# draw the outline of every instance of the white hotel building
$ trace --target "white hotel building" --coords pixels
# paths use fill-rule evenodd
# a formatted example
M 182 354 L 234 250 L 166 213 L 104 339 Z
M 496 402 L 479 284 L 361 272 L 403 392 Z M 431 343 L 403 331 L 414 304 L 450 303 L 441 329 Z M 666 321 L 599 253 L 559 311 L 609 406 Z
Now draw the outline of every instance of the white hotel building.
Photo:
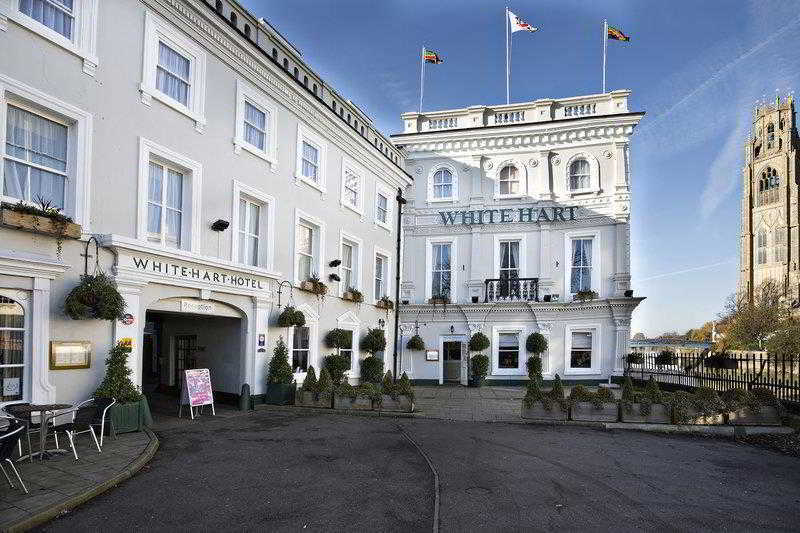
M 530 333 L 540 331 L 549 341 L 549 351 L 542 356 L 545 378 L 558 374 L 567 381 L 600 381 L 622 371 L 622 357 L 628 350 L 631 314 L 642 299 L 630 296 L 629 226 L 631 201 L 630 138 L 643 113 L 628 111 L 629 90 L 605 94 L 495 106 L 483 106 L 403 115 L 404 132 L 391 137 L 407 153 L 406 168 L 415 179 L 404 218 L 403 276 L 400 315 L 403 344 L 417 332 L 425 341 L 426 351 L 402 350 L 402 366 L 417 383 L 467 382 L 467 341 L 474 332 L 481 331 L 491 340 L 489 384 L 527 381 L 525 341 Z M 598 298 L 583 303 L 572 300 L 578 290 L 593 290 Z M 430 303 L 438 296 L 445 296 L 449 304 Z
M 321 338 L 336 326 L 353 332 L 351 377 L 359 377 L 358 341 L 368 328 L 383 327 L 391 344 L 395 315 L 374 305 L 381 296 L 395 297 L 398 192 L 412 185 L 400 151 L 374 128 L 369 117 L 320 78 L 303 60 L 301 53 L 264 20 L 257 20 L 234 0 L 0 0 L 0 184 L 4 203 L 33 202 L 41 195 L 80 224 L 83 238 L 65 240 L 60 254 L 54 237 L 0 225 L 0 402 L 77 402 L 90 396 L 104 375 L 106 354 L 115 341 L 131 339 L 133 380 L 146 391 L 176 387 L 182 368 L 210 368 L 213 388 L 221 396 L 235 397 L 247 382 L 255 395 L 264 393 L 267 362 L 280 335 L 287 341 L 298 381 L 329 352 Z M 80 281 L 88 248 L 88 273 L 94 273 L 94 263 L 116 279 L 130 315 L 125 321 L 71 320 L 63 312 L 64 297 Z M 90 342 L 91 364 L 83 369 L 50 368 L 50 342 Z M 306 327 L 286 329 L 275 326 L 280 305 L 292 304 L 306 313 Z M 297 288 L 312 272 L 330 286 L 324 300 Z M 366 300 L 358 305 L 341 297 L 348 284 L 361 290 Z M 92 235 L 100 242 L 99 255 L 87 241 Z M 338 274 L 343 282 L 329 281 L 329 274 Z

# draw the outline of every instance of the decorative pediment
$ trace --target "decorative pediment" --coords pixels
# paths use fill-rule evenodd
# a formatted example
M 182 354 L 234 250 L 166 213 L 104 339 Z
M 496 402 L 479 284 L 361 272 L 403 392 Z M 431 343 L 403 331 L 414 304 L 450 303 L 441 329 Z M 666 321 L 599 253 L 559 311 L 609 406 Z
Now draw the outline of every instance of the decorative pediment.
M 305 303 L 297 307 L 297 311 L 298 310 L 302 312 L 306 318 L 306 321 L 317 322 L 319 321 L 319 315 L 315 308 L 308 304 L 309 303 Z
M 347 311 L 341 315 L 337 319 L 337 325 L 360 326 L 361 322 L 357 315 L 351 311 Z

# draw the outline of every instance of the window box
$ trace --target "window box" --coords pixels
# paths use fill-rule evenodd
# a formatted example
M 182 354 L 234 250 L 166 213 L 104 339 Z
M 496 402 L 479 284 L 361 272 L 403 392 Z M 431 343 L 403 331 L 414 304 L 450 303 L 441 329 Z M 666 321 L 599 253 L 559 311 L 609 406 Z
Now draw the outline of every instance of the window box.
M 446 305 L 450 303 L 450 301 L 449 297 L 441 296 L 434 296 L 434 297 L 429 298 L 428 303 L 434 305 Z
M 328 409 L 332 409 L 332 398 L 330 394 L 323 394 L 310 391 L 300 391 L 296 398 L 296 405 L 303 407 L 323 408 Z
M 344 292 L 342 296 L 343 300 L 351 301 L 355 303 L 361 303 L 364 301 L 363 294 L 359 291 L 350 289 Z
M 82 229 L 80 225 L 70 221 L 56 219 L 51 217 L 21 212 L 5 203 L 0 210 L 0 224 L 4 226 L 17 229 L 61 238 L 66 237 L 73 239 L 79 239 L 82 233 Z
M 649 414 L 642 414 L 642 403 L 630 403 L 628 408 L 622 407 L 620 411 L 621 413 L 621 421 L 629 423 L 662 424 L 667 424 L 671 423 L 671 410 L 670 406 L 663 404 L 651 404 L 649 408 Z
M 382 309 L 390 310 L 394 309 L 394 302 L 387 297 L 386 298 L 385 296 L 380 299 L 375 304 L 377 308 Z
M 576 421 L 603 422 L 617 422 L 619 418 L 619 408 L 617 402 L 603 402 L 598 409 L 592 402 L 574 402 L 571 408 L 571 420 Z
M 287 384 L 283 383 L 268 383 L 267 390 L 264 399 L 264 404 L 279 405 L 292 405 L 295 403 L 296 387 L 296 383 L 291 383 Z
M 547 409 L 542 401 L 533 402 L 530 407 L 526 407 L 523 401 L 521 412 L 521 417 L 524 419 L 544 421 L 558 421 L 563 422 L 567 420 L 568 411 L 562 409 L 559 405 L 554 402 L 550 405 L 551 409 Z
M 396 412 L 407 412 L 409 413 L 414 411 L 415 405 L 413 399 L 405 395 L 398 395 L 396 399 L 394 399 L 389 395 L 383 393 L 380 408 L 381 411 Z
M 580 291 L 576 293 L 573 298 L 574 301 L 583 302 L 590 301 L 598 298 L 597 292 L 590 290 L 587 291 Z
M 780 414 L 777 408 L 773 406 L 760 406 L 757 411 L 750 408 L 744 408 L 727 412 L 728 424 L 736 426 L 745 425 L 762 425 L 777 426 L 781 425 L 781 419 Z
M 305 280 L 300 283 L 300 289 L 321 296 L 325 295 L 327 292 L 327 286 L 322 282 L 318 280 Z

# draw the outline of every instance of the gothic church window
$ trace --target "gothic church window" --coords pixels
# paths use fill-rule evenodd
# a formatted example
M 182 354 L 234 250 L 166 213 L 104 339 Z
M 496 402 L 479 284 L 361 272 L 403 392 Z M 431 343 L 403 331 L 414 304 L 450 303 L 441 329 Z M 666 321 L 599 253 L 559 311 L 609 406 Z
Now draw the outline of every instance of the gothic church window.
M 767 146 L 768 148 L 772 148 L 774 144 L 775 135 L 774 130 L 774 124 L 770 123 L 767 128 Z

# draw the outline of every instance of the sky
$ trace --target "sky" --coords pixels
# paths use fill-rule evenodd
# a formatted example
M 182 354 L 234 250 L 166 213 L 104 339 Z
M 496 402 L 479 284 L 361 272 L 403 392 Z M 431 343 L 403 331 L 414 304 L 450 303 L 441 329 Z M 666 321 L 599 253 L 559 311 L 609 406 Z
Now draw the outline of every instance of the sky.
M 369 114 L 383 134 L 400 132 L 400 113 L 417 109 L 419 101 L 419 56 L 422 45 L 441 53 L 445 63 L 426 67 L 424 111 L 505 102 L 505 6 L 539 30 L 532 34 L 519 32 L 513 36 L 511 102 L 520 102 L 543 98 L 560 98 L 601 92 L 603 19 L 632 37 L 630 43 L 608 41 L 607 90 L 631 89 L 630 110 L 647 112 L 631 140 L 632 211 L 631 228 L 631 281 L 636 295 L 648 297 L 635 311 L 631 330 L 653 336 L 666 331 L 684 331 L 718 317 L 726 298 L 735 291 L 738 273 L 741 183 L 744 154 L 754 104 L 797 89 L 800 98 L 800 0 L 672 0 L 668 2 L 647 0 L 561 1 L 426 0 L 242 0 L 246 7 L 269 21 L 300 50 L 315 71 Z

